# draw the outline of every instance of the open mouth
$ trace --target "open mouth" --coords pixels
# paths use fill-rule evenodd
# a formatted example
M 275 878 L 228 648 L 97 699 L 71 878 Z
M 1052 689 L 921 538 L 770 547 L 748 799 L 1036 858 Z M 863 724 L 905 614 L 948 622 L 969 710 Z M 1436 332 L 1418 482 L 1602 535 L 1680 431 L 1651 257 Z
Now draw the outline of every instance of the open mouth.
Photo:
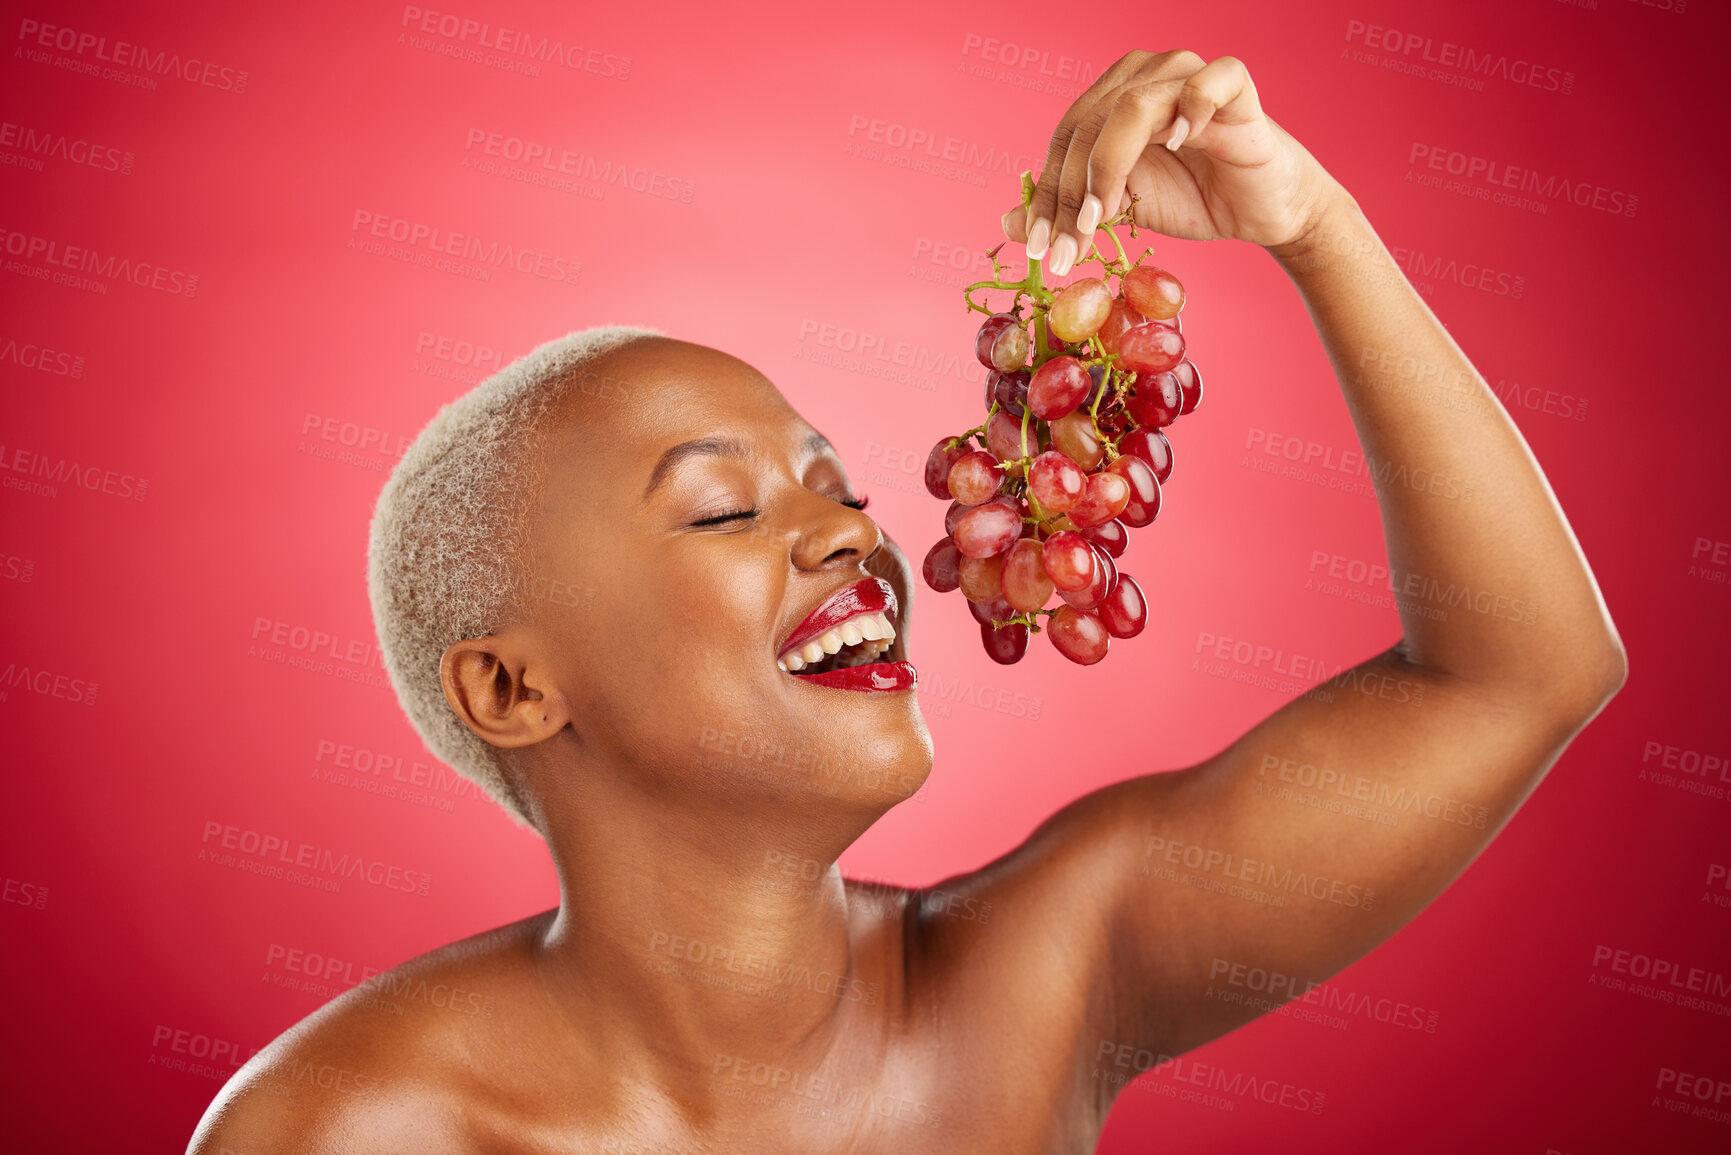
M 897 639 L 894 627 L 882 612 L 870 613 L 863 612 L 830 628 L 807 642 L 800 649 L 785 651 L 777 663 L 785 671 L 796 674 L 811 675 L 873 663 L 892 648 Z
M 904 660 L 905 646 L 894 625 L 899 609 L 892 587 L 880 578 L 865 578 L 838 591 L 809 614 L 782 645 L 776 664 L 785 673 L 831 687 L 853 689 L 892 689 L 911 682 L 912 669 Z

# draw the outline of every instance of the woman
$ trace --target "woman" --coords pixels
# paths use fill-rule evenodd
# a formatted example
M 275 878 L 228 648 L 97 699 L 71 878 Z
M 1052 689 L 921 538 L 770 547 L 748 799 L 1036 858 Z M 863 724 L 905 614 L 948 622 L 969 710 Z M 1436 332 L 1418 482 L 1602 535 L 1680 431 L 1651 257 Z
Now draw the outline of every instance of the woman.
M 379 628 L 404 705 L 430 744 L 547 839 L 562 884 L 559 908 L 426 954 L 324 1006 L 256 1055 L 216 1097 L 190 1151 L 1090 1151 L 1137 1056 L 1179 1056 L 1261 1013 L 1208 995 L 1223 960 L 1282 976 L 1287 997 L 1339 971 L 1410 920 L 1480 852 L 1626 677 L 1623 649 L 1586 563 L 1540 469 L 1492 393 L 1404 279 L 1352 199 L 1262 108 L 1239 60 L 1133 51 L 1100 78 L 1059 123 L 1032 206 L 1005 215 L 1005 233 L 1063 275 L 1099 224 L 1138 196 L 1139 224 L 1179 238 L 1230 237 L 1268 248 L 1306 299 L 1374 470 L 1392 571 L 1519 600 L 1527 612 L 1430 614 L 1403 602 L 1403 638 L 1321 692 L 1289 702 L 1220 754 L 1187 769 L 1127 779 L 1071 803 L 1005 858 L 927 892 L 843 881 L 835 861 L 873 821 L 925 781 L 932 755 L 905 658 L 909 576 L 903 556 L 858 507 L 835 452 L 754 369 L 726 355 L 638 329 L 593 330 L 540 349 L 436 418 L 391 480 L 375 517 L 372 578 Z M 1451 805 L 1455 817 L 1344 831 L 1335 817 L 1260 793 L 1291 766 Z M 1415 359 L 1479 404 L 1438 406 L 1398 388 L 1392 366 Z M 1462 502 L 1422 479 L 1472 476 L 1482 498 Z

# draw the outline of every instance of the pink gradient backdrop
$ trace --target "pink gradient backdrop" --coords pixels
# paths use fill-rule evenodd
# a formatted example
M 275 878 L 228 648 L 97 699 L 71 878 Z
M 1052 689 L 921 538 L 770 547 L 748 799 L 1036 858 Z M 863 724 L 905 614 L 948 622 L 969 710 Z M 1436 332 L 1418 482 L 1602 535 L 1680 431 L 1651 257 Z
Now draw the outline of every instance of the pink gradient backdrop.
M 169 1070 L 174 1030 L 232 1043 L 242 1058 L 323 1002 L 266 959 L 273 943 L 377 968 L 552 904 L 556 888 L 541 843 L 465 792 L 404 801 L 321 780 L 321 742 L 431 763 L 391 696 L 342 655 L 317 672 L 249 655 L 260 619 L 370 645 L 363 561 L 369 509 L 399 446 L 466 382 L 416 346 L 423 333 L 516 354 L 570 329 L 603 322 L 650 323 L 756 364 L 836 443 L 883 524 L 918 562 L 942 516 L 911 471 L 937 436 L 977 421 L 977 373 L 924 372 L 912 385 L 813 360 L 815 323 L 967 357 L 974 326 L 936 246 L 985 249 L 1070 98 L 1065 57 L 1099 71 L 1131 47 L 1241 56 L 1271 113 L 1352 190 L 1391 247 L 1506 274 L 1488 290 L 1415 272 L 1436 312 L 1489 380 L 1536 402 L 1510 405 L 1590 558 L 1630 653 L 1631 679 L 1496 842 L 1428 912 L 1330 986 L 1437 1012 L 1434 1034 L 1343 1011 L 1346 1028 L 1271 1016 L 1193 1055 L 1194 1060 L 1325 1094 L 1321 1115 L 1237 1096 L 1228 1110 L 1185 1102 L 1171 1073 L 1147 1074 L 1118 1100 L 1101 1151 L 1709 1151 L 1731 1147 L 1731 1124 L 1672 1114 L 1654 1098 L 1661 1067 L 1731 1080 L 1728 1013 L 1598 987 L 1600 945 L 1731 976 L 1731 891 L 1707 892 L 1710 867 L 1731 862 L 1731 770 L 1650 779 L 1671 746 L 1724 760 L 1728 585 L 1710 555 L 1731 537 L 1723 449 L 1724 100 L 1713 52 L 1728 30 L 1716 4 L 1483 0 L 1441 7 L 1350 3 L 1092 6 L 794 5 L 783 11 L 470 3 L 457 13 L 630 58 L 625 77 L 551 66 L 526 76 L 405 43 L 402 5 L 174 6 L 7 4 L 3 121 L 132 154 L 124 173 L 0 143 L 6 250 L 0 665 L 68 679 L 0 687 L 5 753 L 0 968 L 8 991 L 2 1130 L 13 1150 L 178 1150 L 227 1071 Z M 1302 304 L 1273 260 L 1252 247 L 1156 240 L 1158 257 L 1187 283 L 1186 331 L 1209 392 L 1173 432 L 1177 463 L 1158 525 L 1139 534 L 1124 562 L 1152 594 L 1153 628 L 1086 671 L 1040 645 L 1012 671 L 988 662 L 958 596 L 920 598 L 912 641 L 939 759 L 930 785 L 849 851 L 848 870 L 916 885 L 972 868 L 1010 848 L 1059 805 L 1103 783 L 1208 757 L 1292 695 L 1201 671 L 1204 633 L 1348 665 L 1397 638 L 1395 612 L 1306 588 L 1315 553 L 1384 561 L 1373 499 L 1252 469 L 1253 441 L 1271 435 L 1354 449 L 1353 427 Z M 360 855 L 431 876 L 426 896 L 348 881 L 335 894 L 199 860 L 210 821 Z M 357 211 L 398 217 L 579 263 L 574 284 L 496 268 L 485 283 L 351 248 Z M 1413 146 L 1459 151 L 1639 197 L 1632 217 L 1554 201 L 1542 214 L 1420 184 Z M 1572 73 L 1567 94 L 1492 78 L 1477 92 L 1355 58 L 1354 20 Z M 600 198 L 464 166 L 471 129 L 537 141 L 671 179 L 690 201 L 589 182 Z M 155 90 L 69 69 L 28 35 L 29 20 L 215 62 L 209 85 L 160 76 Z M 97 277 L 106 290 L 44 282 L 20 234 L 197 275 L 191 295 Z M 1005 161 L 932 172 L 874 156 L 856 117 L 919 129 Z M 142 501 L 67 484 L 31 493 L 27 453 L 148 481 Z M 324 457 L 310 418 L 387 434 L 351 461 Z M 986 36 L 1042 46 L 1045 62 L 981 62 Z M 78 376 L 26 366 L 43 345 L 78 359 Z

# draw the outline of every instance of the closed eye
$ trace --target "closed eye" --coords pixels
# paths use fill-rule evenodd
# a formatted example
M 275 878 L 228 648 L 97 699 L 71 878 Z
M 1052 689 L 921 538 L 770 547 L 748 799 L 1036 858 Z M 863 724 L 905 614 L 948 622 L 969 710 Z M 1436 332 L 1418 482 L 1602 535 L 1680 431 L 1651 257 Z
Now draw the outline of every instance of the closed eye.
M 759 511 L 755 509 L 749 509 L 730 512 L 712 516 L 690 523 L 692 527 L 700 527 L 742 519 L 748 519 L 756 517 Z
M 869 497 L 862 496 L 858 498 L 838 499 L 840 503 L 856 510 L 865 510 L 869 504 Z

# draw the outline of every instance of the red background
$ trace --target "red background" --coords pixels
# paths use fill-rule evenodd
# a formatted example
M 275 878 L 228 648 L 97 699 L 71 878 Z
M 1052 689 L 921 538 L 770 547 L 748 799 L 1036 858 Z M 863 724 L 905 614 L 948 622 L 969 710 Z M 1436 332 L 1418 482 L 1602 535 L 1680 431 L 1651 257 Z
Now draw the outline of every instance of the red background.
M 912 472 L 935 437 L 976 422 L 978 367 L 903 383 L 809 359 L 826 324 L 967 358 L 973 328 L 945 257 L 986 249 L 1072 95 L 1065 58 L 1098 72 L 1131 47 L 1241 56 L 1270 111 L 1354 193 L 1390 247 L 1425 256 L 1413 280 L 1516 417 L 1590 558 L 1630 655 L 1631 680 L 1480 860 L 1422 916 L 1330 986 L 1436 1012 L 1434 1034 L 1343 1011 L 1344 1029 L 1272 1015 L 1197 1054 L 1202 1061 L 1324 1093 L 1320 1116 L 1244 1099 L 1215 1110 L 1170 1097 L 1171 1077 L 1148 1074 L 1118 1100 L 1101 1151 L 1707 1151 L 1731 1146 L 1731 1125 L 1668 1111 L 1655 1081 L 1664 1068 L 1731 1081 L 1731 1019 L 1595 984 L 1597 946 L 1731 974 L 1731 891 L 1707 879 L 1731 858 L 1731 773 L 1695 761 L 1731 753 L 1723 710 L 1729 598 L 1723 436 L 1724 105 L 1716 56 L 1728 29 L 1715 4 L 1632 0 L 1379 3 L 1148 5 L 800 5 L 776 12 L 470 1 L 457 13 L 631 59 L 624 78 L 546 64 L 532 77 L 405 43 L 400 4 L 232 5 L 9 4 L 0 120 L 132 155 L 124 173 L 10 146 L 0 177 L 6 235 L 0 574 L 5 733 L 0 972 L 7 992 L 1 1129 L 15 1150 L 178 1150 L 232 1065 L 174 1070 L 176 1031 L 251 1052 L 329 997 L 287 987 L 273 944 L 377 968 L 551 905 L 557 896 L 543 845 L 465 790 L 396 799 L 321 779 L 339 745 L 431 763 L 387 689 L 368 684 L 364 552 L 370 507 L 402 442 L 469 382 L 435 354 L 441 339 L 517 354 L 576 327 L 641 322 L 731 352 L 762 369 L 840 449 L 882 523 L 918 561 L 943 513 Z M 938 757 L 932 783 L 849 851 L 844 868 L 914 885 L 972 868 L 1013 846 L 1057 806 L 1103 783 L 1208 757 L 1292 695 L 1200 672 L 1204 633 L 1349 665 L 1397 637 L 1395 612 L 1306 587 L 1316 554 L 1383 562 L 1374 501 L 1247 465 L 1271 434 L 1346 451 L 1357 443 L 1302 302 L 1274 261 L 1253 247 L 1158 240 L 1156 252 L 1187 284 L 1186 333 L 1209 392 L 1173 432 L 1177 463 L 1162 516 L 1124 559 L 1154 597 L 1154 627 L 1092 670 L 1070 667 L 1043 645 L 1010 672 L 989 664 L 958 598 L 922 597 L 913 644 Z M 432 876 L 426 897 L 348 881 L 335 894 L 201 860 L 209 822 L 356 853 Z M 495 268 L 485 282 L 350 248 L 360 210 L 578 261 L 575 284 Z M 1471 154 L 1639 197 L 1632 217 L 1553 200 L 1543 214 L 1423 185 L 1414 145 Z M 465 166 L 470 130 L 502 133 L 690 184 L 690 203 L 617 184 L 560 190 Z M 1480 91 L 1382 67 L 1354 20 L 1573 74 L 1567 94 L 1492 77 Z M 26 36 L 31 20 L 216 63 L 209 84 L 156 74 L 156 89 L 67 68 Z M 101 288 L 43 281 L 31 236 L 198 277 L 194 294 L 94 276 Z M 924 151 L 873 145 L 857 117 L 958 139 L 955 172 L 920 171 Z M 277 623 L 338 638 L 322 672 L 259 656 Z M 32 491 L 23 453 L 89 468 L 97 484 Z M 1049 57 L 981 62 L 986 38 L 1037 44 Z M 1475 288 L 1461 266 L 1506 274 Z

